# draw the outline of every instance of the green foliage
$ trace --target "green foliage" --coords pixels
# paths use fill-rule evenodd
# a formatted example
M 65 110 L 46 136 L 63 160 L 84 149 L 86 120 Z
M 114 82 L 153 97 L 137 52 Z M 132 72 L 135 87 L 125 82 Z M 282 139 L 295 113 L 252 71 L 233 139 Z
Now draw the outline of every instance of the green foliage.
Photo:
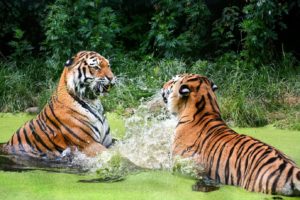
M 266 63 L 271 61 L 275 53 L 274 49 L 275 45 L 274 42 L 278 39 L 278 35 L 275 28 L 280 28 L 282 29 L 286 27 L 282 20 L 283 16 L 288 13 L 287 7 L 287 3 L 274 0 L 251 0 L 250 3 L 243 8 L 243 13 L 245 14 L 245 18 L 241 24 L 241 30 L 246 34 L 243 40 L 244 50 L 243 48 L 242 55 L 248 60 L 256 64 L 262 63 Z
M 24 0 L 22 1 L 0 1 L 0 42 L 0 52 L 5 56 L 11 56 L 15 59 L 23 60 L 19 57 L 27 56 L 33 51 L 37 54 L 40 50 L 40 44 L 44 38 L 44 34 L 41 27 L 42 21 L 45 17 L 46 14 L 45 9 L 46 6 L 54 0 L 42 0 L 36 1 Z
M 269 115 L 271 112 L 283 110 L 285 104 L 282 100 L 283 96 L 288 92 L 299 96 L 299 90 L 297 93 L 297 73 L 299 76 L 299 71 L 282 70 L 275 69 L 271 66 L 264 66 L 257 70 L 254 65 L 244 61 L 236 54 L 226 54 L 213 63 L 205 61 L 198 61 L 191 67 L 190 71 L 197 73 L 204 74 L 213 80 L 218 85 L 218 89 L 217 93 L 222 115 L 225 120 L 236 126 L 260 126 L 265 125 L 269 122 L 272 122 Z
M 107 110 L 116 110 L 121 113 L 127 108 L 131 108 L 139 105 L 141 100 L 150 97 L 160 90 L 163 83 L 168 80 L 174 75 L 180 73 L 186 72 L 186 65 L 183 61 L 177 60 L 166 60 L 156 61 L 150 57 L 140 62 L 133 60 L 128 57 L 122 58 L 117 62 L 118 64 L 114 70 L 114 64 L 112 65 L 112 69 L 118 76 L 117 80 L 117 84 L 112 90 L 108 98 L 103 98 L 102 101 L 104 105 Z
M 214 43 L 217 47 L 216 49 L 219 54 L 223 53 L 225 50 L 229 50 L 231 49 L 238 50 L 240 42 L 240 37 L 239 24 L 241 21 L 241 12 L 239 7 L 235 6 L 230 6 L 232 7 L 225 7 L 223 10 L 221 18 L 217 19 L 213 24 L 212 31 L 212 39 Z
M 277 113 L 275 112 L 271 114 L 271 116 L 273 119 L 275 127 L 277 127 L 283 129 L 287 129 L 300 131 L 300 106 L 299 102 L 300 102 L 299 97 L 295 97 L 293 98 L 298 98 L 298 105 L 292 105 L 286 106 L 286 107 L 281 113 Z
M 218 94 L 223 116 L 227 120 L 238 126 L 257 126 L 276 121 L 272 116 L 273 112 L 295 113 L 285 111 L 299 108 L 287 104 L 284 99 L 285 94 L 298 98 L 300 94 L 299 89 L 299 63 L 292 53 L 286 52 L 279 40 L 280 33 L 289 24 L 283 19 L 289 14 L 287 10 L 299 6 L 293 1 L 251 0 L 241 4 L 232 2 L 219 12 L 202 0 L 181 0 L 177 1 L 163 0 L 147 1 L 93 0 L 53 0 L 25 1 L 0 1 L 0 10 L 0 47 L 0 111 L 19 111 L 31 106 L 43 106 L 50 96 L 61 73 L 63 64 L 70 56 L 81 50 L 95 50 L 110 59 L 113 71 L 118 77 L 118 82 L 109 95 L 102 100 L 106 110 L 120 112 L 139 105 L 142 100 L 150 97 L 158 91 L 164 82 L 176 74 L 187 72 L 199 73 L 210 76 L 220 87 Z M 290 114 L 289 119 L 294 119 L 297 114 Z M 285 124 L 294 120 L 280 120 Z M 221 16 L 213 21 L 214 16 Z
M 183 0 L 179 1 L 161 0 L 156 1 L 154 6 L 156 10 L 151 21 L 151 28 L 149 32 L 148 39 L 146 42 L 146 46 L 157 54 L 167 57 L 180 57 L 184 55 L 193 56 L 190 54 L 198 54 L 207 44 L 205 40 L 208 30 L 207 25 L 210 13 L 205 3 L 201 0 Z
M 40 98 L 47 90 L 49 88 L 53 85 L 52 80 L 53 75 L 49 69 L 44 65 L 44 61 L 41 59 L 34 59 L 22 64 L 21 66 L 18 66 L 19 70 L 17 70 L 16 62 L 0 62 L 0 111 L 5 112 L 23 111 L 28 107 L 40 105 Z M 42 102 L 44 104 L 46 100 Z M 49 95 L 46 96 L 49 97 Z
M 25 39 L 24 38 L 24 33 L 21 29 L 17 28 L 15 29 L 14 30 L 15 34 L 14 35 L 14 40 L 13 40 L 8 43 L 14 50 L 14 52 L 10 55 L 12 59 L 13 59 L 17 62 L 21 62 L 22 61 L 18 59 L 21 57 L 30 56 L 31 52 L 31 51 L 33 48 L 31 44 Z
M 117 43 L 115 40 L 117 35 L 120 31 L 120 27 L 117 16 L 111 8 L 101 6 L 101 0 L 94 1 L 78 0 L 74 1 L 62 0 L 57 0 L 54 4 L 49 7 L 49 14 L 44 24 L 46 37 L 45 46 L 50 49 L 51 55 L 55 55 L 58 60 L 66 59 L 78 51 L 88 49 L 100 52 L 104 55 L 112 53 Z

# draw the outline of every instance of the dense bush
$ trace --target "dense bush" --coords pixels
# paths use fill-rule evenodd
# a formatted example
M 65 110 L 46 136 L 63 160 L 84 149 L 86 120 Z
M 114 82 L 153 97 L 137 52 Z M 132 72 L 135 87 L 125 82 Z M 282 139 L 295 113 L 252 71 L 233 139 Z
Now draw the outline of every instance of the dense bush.
M 155 12 L 150 23 L 151 27 L 146 43 L 147 47 L 157 54 L 162 55 L 166 57 L 197 56 L 202 53 L 207 44 L 206 39 L 208 30 L 209 30 L 208 24 L 210 12 L 209 11 L 203 0 L 183 0 L 179 1 L 159 0 L 154 2 Z
M 47 13 L 45 9 L 47 5 L 53 2 L 53 0 L 41 0 L 37 1 L 27 0 L 20 1 L 0 1 L 0 42 L 0 56 L 9 56 L 20 59 L 20 55 L 27 56 L 33 53 L 38 55 L 40 51 L 40 46 L 43 40 L 45 35 L 42 29 L 42 22 L 45 17 Z
M 245 32 L 245 36 L 243 39 L 244 48 L 242 54 L 246 59 L 257 64 L 260 63 L 267 63 L 271 61 L 274 57 L 275 51 L 275 42 L 278 38 L 277 28 L 283 29 L 286 28 L 286 24 L 283 23 L 283 16 L 288 13 L 287 3 L 279 1 L 273 0 L 251 0 L 250 3 L 243 8 L 243 12 L 245 15 L 245 19 L 242 21 L 241 26 L 242 31 Z
M 42 107 L 48 100 L 50 94 L 46 94 L 47 101 L 43 96 L 45 96 L 46 91 L 51 90 L 54 81 L 53 80 L 54 74 L 52 74 L 50 69 L 45 65 L 43 59 L 34 59 L 36 60 L 31 60 L 22 64 L 22 66 L 18 66 L 20 70 L 16 70 L 17 68 L 16 62 L 0 62 L 0 108 L 1 112 L 23 111 L 29 107 L 38 105 Z
M 105 55 L 113 52 L 118 44 L 116 40 L 116 36 L 120 31 L 120 26 L 117 19 L 117 16 L 110 7 L 103 7 L 101 4 L 101 0 L 94 1 L 78 0 L 74 1 L 62 0 L 57 0 L 54 4 L 50 6 L 48 16 L 44 24 L 46 37 L 45 45 L 50 51 L 50 55 L 54 55 L 59 60 L 66 59 L 78 51 L 87 49 L 101 52 Z
M 235 50 L 239 50 L 241 45 L 241 38 L 240 34 L 239 25 L 242 19 L 241 16 L 241 12 L 240 8 L 236 6 L 231 6 L 233 7 L 226 7 L 223 9 L 222 16 L 213 23 L 212 32 L 212 41 L 214 45 L 215 47 L 216 45 L 216 52 L 217 54 L 221 54 L 225 51 L 231 50 L 231 49 Z

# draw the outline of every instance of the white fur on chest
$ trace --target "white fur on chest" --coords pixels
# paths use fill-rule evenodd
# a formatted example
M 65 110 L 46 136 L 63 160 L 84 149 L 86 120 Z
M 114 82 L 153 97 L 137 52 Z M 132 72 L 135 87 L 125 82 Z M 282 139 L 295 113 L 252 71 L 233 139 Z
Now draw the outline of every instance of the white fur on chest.
M 89 109 L 82 107 L 79 103 L 75 101 L 74 103 L 76 104 L 77 110 L 79 112 L 83 115 L 87 117 L 89 121 L 91 130 L 93 130 L 93 136 L 96 141 L 104 145 L 109 145 L 111 142 L 111 135 L 108 133 L 109 129 L 109 125 L 107 120 L 103 112 L 103 107 L 100 101 L 101 100 L 95 100 L 92 102 L 85 102 L 89 107 Z

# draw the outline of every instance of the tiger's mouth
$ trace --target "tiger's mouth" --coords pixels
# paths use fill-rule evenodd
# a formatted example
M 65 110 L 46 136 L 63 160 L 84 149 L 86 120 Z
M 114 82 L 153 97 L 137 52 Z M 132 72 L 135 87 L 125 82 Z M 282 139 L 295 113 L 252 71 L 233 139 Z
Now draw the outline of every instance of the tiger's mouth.
M 105 93 L 108 93 L 111 87 L 110 85 L 103 85 L 103 91 L 101 92 Z
M 110 84 L 105 85 L 100 82 L 98 84 L 97 82 L 96 91 L 95 90 L 96 94 L 100 95 L 101 94 L 107 94 L 109 92 L 112 85 Z

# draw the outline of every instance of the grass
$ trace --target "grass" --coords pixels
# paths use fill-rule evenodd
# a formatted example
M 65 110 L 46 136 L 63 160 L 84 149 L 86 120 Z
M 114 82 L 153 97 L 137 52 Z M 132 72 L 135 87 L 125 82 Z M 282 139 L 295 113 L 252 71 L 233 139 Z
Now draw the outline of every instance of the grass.
M 90 199 L 88 200 L 98 199 L 115 200 L 113 199 L 132 200 L 163 200 L 179 200 L 183 199 L 212 200 L 216 199 L 229 200 L 271 200 L 273 196 L 249 192 L 237 187 L 229 186 L 223 186 L 218 190 L 210 193 L 192 192 L 191 187 L 196 181 L 185 177 L 172 175 L 170 172 L 162 171 L 149 171 L 136 174 L 130 175 L 123 181 L 110 183 L 88 183 L 78 182 L 81 180 L 90 180 L 98 177 L 96 174 L 73 174 L 49 172 L 34 170 L 35 171 L 12 172 L 0 171 L 0 189 L 1 199 L 10 200 L 20 199 L 25 200 L 29 199 L 46 200 Z M 300 165 L 300 148 L 299 144 L 300 138 L 300 131 L 290 131 L 277 129 L 271 126 L 261 128 L 241 128 L 235 129 L 241 133 L 246 133 L 270 144 L 278 148 L 288 155 Z M 5 142 L 18 127 L 33 116 L 22 114 L 0 114 L 0 142 Z M 113 132 L 116 136 L 121 138 L 125 131 L 124 124 L 122 120 L 114 113 L 108 113 L 108 117 Z M 286 200 L 295 200 L 300 198 L 282 197 Z
M 105 110 L 121 114 L 139 105 L 142 100 L 150 97 L 161 89 L 162 85 L 174 75 L 182 73 L 199 73 L 207 76 L 217 84 L 219 89 L 217 92 L 222 113 L 223 118 L 235 126 L 247 127 L 262 126 L 279 121 L 277 120 L 273 113 L 278 113 L 288 120 L 282 121 L 277 123 L 277 127 L 300 130 L 300 126 L 297 122 L 299 113 L 300 85 L 300 78 L 299 63 L 291 56 L 287 56 L 281 61 L 277 61 L 276 63 L 263 66 L 257 66 L 246 62 L 237 54 L 229 53 L 216 58 L 212 61 L 206 60 L 161 59 L 150 56 L 145 56 L 142 60 L 126 55 L 121 54 L 115 58 L 111 59 L 112 70 L 117 77 L 117 84 L 111 91 L 108 97 L 104 97 L 102 100 Z M 41 59 L 31 59 L 18 66 L 12 62 L 0 62 L 0 112 L 23 112 L 27 107 L 36 106 L 42 107 L 47 101 L 56 86 L 57 81 L 63 68 L 63 64 L 53 59 L 46 59 L 47 62 Z M 297 103 L 291 103 L 290 99 L 295 99 Z

